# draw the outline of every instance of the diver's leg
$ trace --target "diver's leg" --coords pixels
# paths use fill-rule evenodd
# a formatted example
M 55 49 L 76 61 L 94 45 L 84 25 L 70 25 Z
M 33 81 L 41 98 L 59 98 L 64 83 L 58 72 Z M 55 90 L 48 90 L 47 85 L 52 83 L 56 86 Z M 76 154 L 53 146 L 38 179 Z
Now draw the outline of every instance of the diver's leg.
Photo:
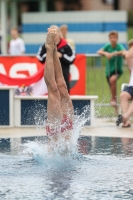
M 61 101 L 61 105 L 63 114 L 64 115 L 68 116 L 68 114 L 71 119 L 72 117 L 74 112 L 73 109 L 73 105 L 67 89 L 66 83 L 63 76 L 61 65 L 60 61 L 57 54 L 57 48 L 55 47 L 54 49 L 53 56 L 55 71 L 55 78 L 58 90 L 60 94 Z
M 54 40 L 56 33 L 57 32 L 52 29 L 48 33 L 46 39 L 45 48 L 46 46 L 46 62 L 44 74 L 44 78 L 48 89 L 48 95 L 47 112 L 47 117 L 50 123 L 54 124 L 57 123 L 61 123 L 62 118 L 61 101 L 60 96 L 57 85 L 55 79 L 55 75 L 53 59 L 54 41 Z

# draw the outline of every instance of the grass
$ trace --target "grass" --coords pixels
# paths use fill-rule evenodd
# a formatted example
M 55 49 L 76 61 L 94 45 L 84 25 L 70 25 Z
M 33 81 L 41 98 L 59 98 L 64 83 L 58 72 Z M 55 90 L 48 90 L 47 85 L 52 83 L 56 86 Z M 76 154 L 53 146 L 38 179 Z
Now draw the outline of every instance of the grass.
M 129 27 L 128 30 L 128 40 L 132 39 L 133 37 L 133 27 Z
M 98 99 L 96 103 L 97 103 L 102 105 L 98 108 L 97 109 L 97 115 L 101 117 L 113 117 L 114 115 L 114 109 L 110 107 L 103 107 L 102 104 L 108 104 L 110 101 L 110 93 L 109 86 L 106 79 L 105 74 L 105 67 L 103 66 L 99 67 L 95 67 L 87 66 L 87 70 L 86 81 L 87 82 L 86 87 L 86 94 L 89 95 L 98 95 Z M 118 102 L 119 100 L 119 96 L 121 91 L 121 87 L 122 83 L 128 83 L 130 75 L 128 70 L 126 66 L 124 66 L 123 69 L 123 75 L 118 79 L 117 84 L 117 92 Z
M 105 75 L 105 64 L 106 58 L 104 57 L 100 58 L 87 58 L 87 64 L 86 83 L 86 94 L 89 95 L 98 95 L 99 99 L 98 97 L 97 103 L 102 104 L 106 104 L 110 102 L 110 92 L 109 88 Z M 119 96 L 121 91 L 121 87 L 122 83 L 128 83 L 129 81 L 130 74 L 128 69 L 124 62 L 123 63 L 123 75 L 118 79 L 117 84 L 117 92 L 118 102 L 119 100 Z M 113 117 L 114 115 L 114 109 L 110 107 L 105 107 L 101 106 L 97 108 L 96 109 L 97 115 L 101 117 Z M 131 28 L 128 28 L 128 39 L 129 41 L 132 37 L 133 39 L 133 28 L 129 27 Z
M 86 94 L 89 95 L 98 95 L 100 102 L 106 95 L 106 97 L 108 96 L 109 98 L 110 94 L 109 87 L 106 79 L 105 72 L 105 68 L 104 66 L 98 67 L 93 67 L 87 66 L 87 71 L 86 82 L 87 80 L 86 89 Z M 117 92 L 118 96 L 120 94 L 121 86 L 122 83 L 126 83 L 130 81 L 129 80 L 130 75 L 128 70 L 126 66 L 124 66 L 123 69 L 123 75 L 118 79 L 117 86 Z

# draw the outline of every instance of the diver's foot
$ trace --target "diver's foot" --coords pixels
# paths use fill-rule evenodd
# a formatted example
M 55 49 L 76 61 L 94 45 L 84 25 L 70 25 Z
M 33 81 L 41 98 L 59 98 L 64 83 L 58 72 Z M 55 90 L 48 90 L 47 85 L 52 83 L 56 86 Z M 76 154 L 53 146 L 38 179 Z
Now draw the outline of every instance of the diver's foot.
M 131 127 L 131 123 L 128 121 L 124 123 L 123 122 L 122 128 L 127 128 Z
M 49 28 L 48 31 L 47 35 L 46 40 L 45 46 L 47 50 L 50 49 L 54 49 L 55 45 L 55 37 L 57 34 L 57 30 L 53 28 Z

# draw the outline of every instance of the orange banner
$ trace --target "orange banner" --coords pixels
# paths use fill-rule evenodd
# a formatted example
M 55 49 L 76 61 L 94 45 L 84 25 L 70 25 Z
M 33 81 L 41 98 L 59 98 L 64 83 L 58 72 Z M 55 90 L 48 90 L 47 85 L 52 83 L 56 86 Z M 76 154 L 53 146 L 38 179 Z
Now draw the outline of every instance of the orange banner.
M 30 79 L 31 82 L 31 79 L 34 83 L 34 79 L 40 70 L 42 70 L 42 65 L 35 56 L 5 56 L 7 57 L 1 56 L 0 59 L 0 74 L 5 74 L 5 79 L 1 75 L 2 79 L 6 81 L 8 76 L 9 77 L 13 79 L 13 86 L 15 83 L 15 81 L 17 81 L 16 84 L 17 86 L 18 81 L 23 82 L 22 79 L 25 79 L 24 83 L 25 81 L 27 84 L 27 79 L 31 78 Z M 71 65 L 70 70 L 70 78 L 71 92 L 70 90 L 71 95 L 85 95 L 85 88 L 86 82 L 85 84 L 86 68 L 86 59 L 85 55 L 80 54 L 76 56 L 75 62 Z M 9 84 L 8 82 L 6 83 L 4 81 L 4 84 Z M 11 80 L 8 78 L 9 82 Z M 1 83 L 2 81 L 0 79 L 0 81 Z

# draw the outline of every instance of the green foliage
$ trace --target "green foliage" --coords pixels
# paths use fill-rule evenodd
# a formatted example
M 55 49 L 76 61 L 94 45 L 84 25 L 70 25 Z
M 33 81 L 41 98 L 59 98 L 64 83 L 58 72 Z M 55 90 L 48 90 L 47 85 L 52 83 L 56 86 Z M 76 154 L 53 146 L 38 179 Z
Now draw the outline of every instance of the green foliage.
M 128 30 L 128 40 L 133 39 L 133 27 L 129 27 Z
M 128 11 L 128 26 L 133 26 L 133 11 L 131 10 L 132 11 Z

